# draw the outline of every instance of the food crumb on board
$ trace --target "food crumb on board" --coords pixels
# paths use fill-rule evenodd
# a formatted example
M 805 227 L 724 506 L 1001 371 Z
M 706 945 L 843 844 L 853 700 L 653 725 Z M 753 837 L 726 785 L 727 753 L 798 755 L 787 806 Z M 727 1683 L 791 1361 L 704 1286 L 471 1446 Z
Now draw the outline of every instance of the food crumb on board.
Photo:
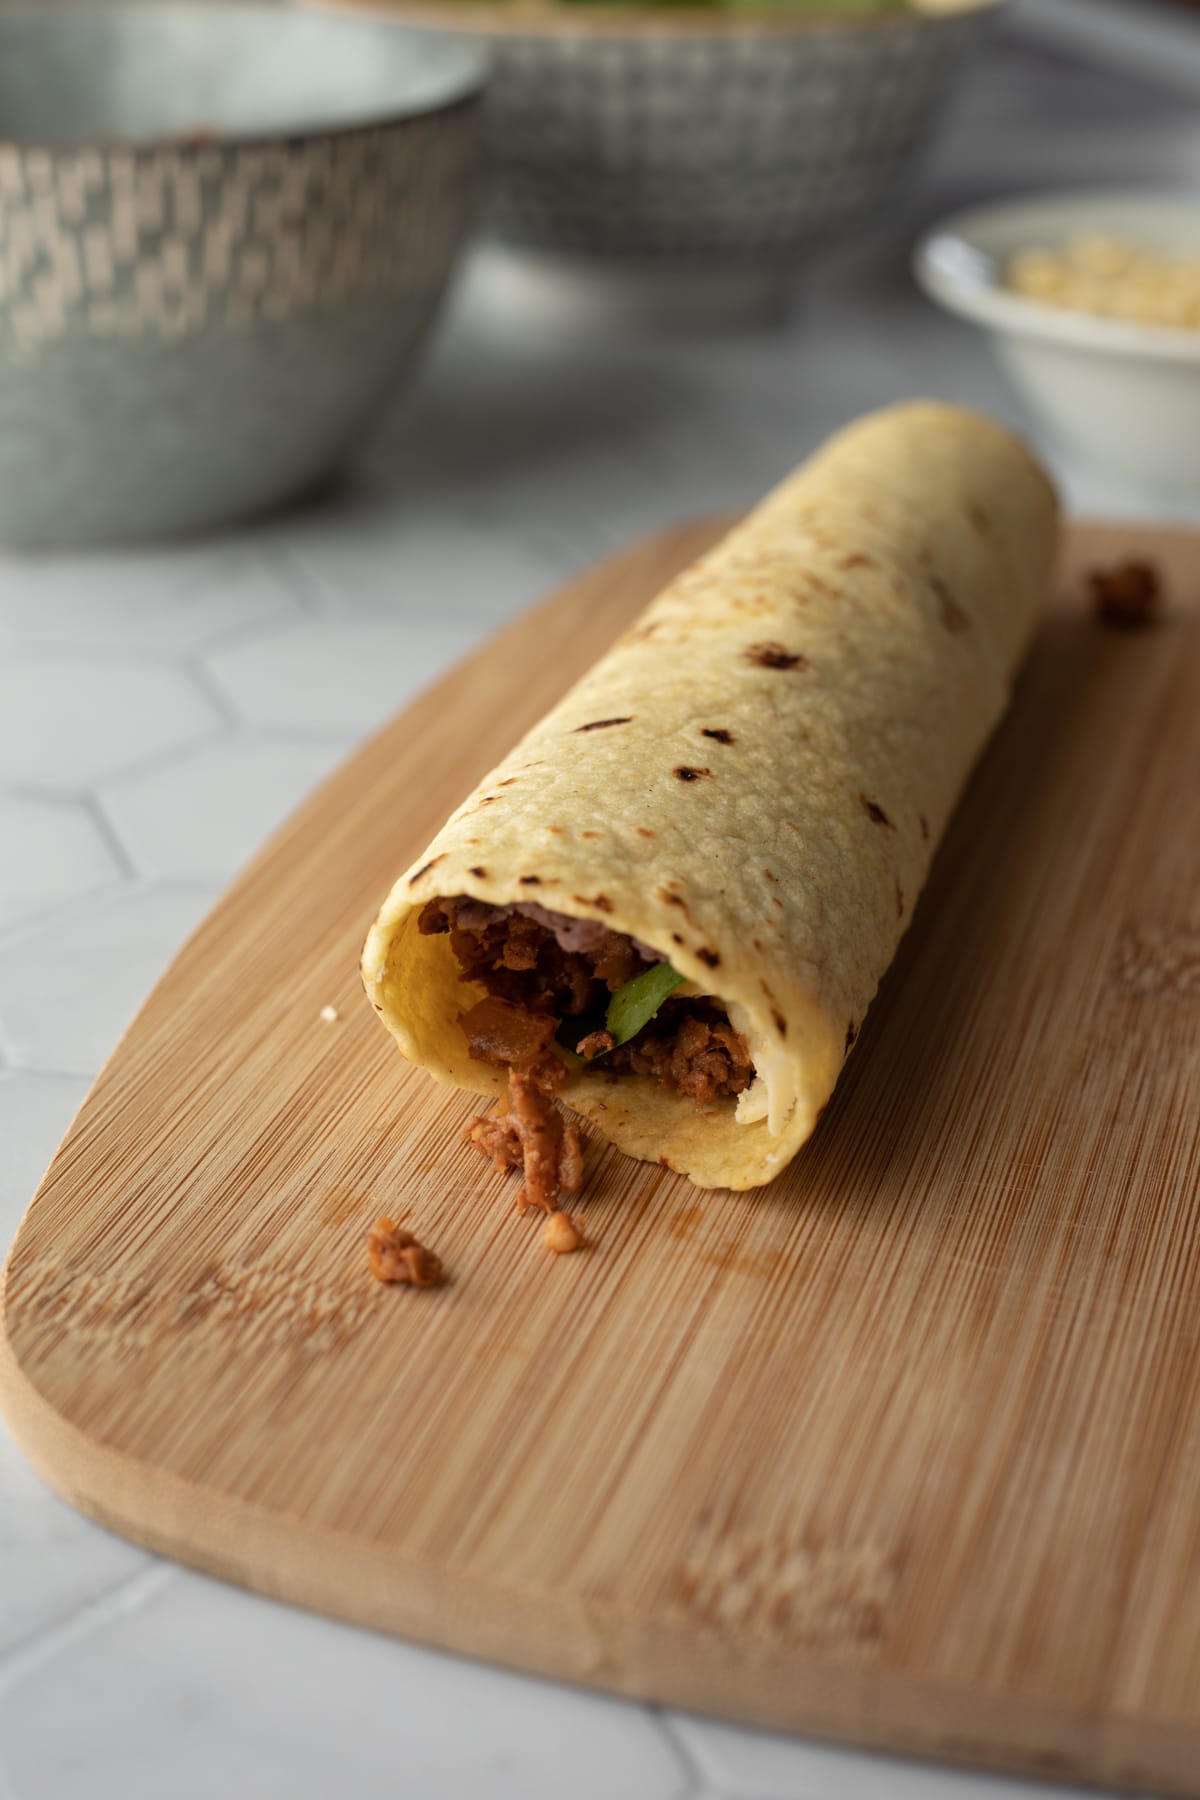
M 491 1158 L 501 1171 L 523 1168 L 524 1182 L 517 1196 L 517 1212 L 522 1217 L 531 1206 L 552 1214 L 560 1196 L 574 1197 L 581 1190 L 584 1168 L 584 1136 L 577 1122 L 566 1119 L 553 1100 L 526 1071 L 509 1068 L 508 1112 L 472 1118 L 463 1130 L 463 1139 Z
M 321 1008 L 319 1016 L 322 1021 L 329 1023 L 338 1022 L 341 1016 L 337 1008 L 330 1004 L 326 1004 Z
M 568 1254 L 585 1246 L 585 1240 L 580 1222 L 565 1211 L 559 1210 L 548 1214 L 543 1227 L 543 1242 L 548 1249 L 557 1254 Z
M 1130 559 L 1109 568 L 1091 571 L 1087 578 L 1095 616 L 1101 623 L 1121 628 L 1137 628 L 1155 623 L 1161 615 L 1163 595 L 1161 578 L 1156 565 L 1146 560 Z
M 412 1233 L 400 1227 L 388 1216 L 379 1218 L 367 1235 L 367 1254 L 371 1273 L 381 1282 L 406 1284 L 422 1287 L 434 1287 L 442 1284 L 444 1276 L 441 1260 L 418 1241 Z
M 469 1120 L 462 1133 L 462 1141 L 473 1144 L 483 1154 L 490 1157 L 501 1172 L 518 1169 L 523 1166 L 523 1156 L 519 1134 L 514 1120 L 509 1115 L 481 1115 Z

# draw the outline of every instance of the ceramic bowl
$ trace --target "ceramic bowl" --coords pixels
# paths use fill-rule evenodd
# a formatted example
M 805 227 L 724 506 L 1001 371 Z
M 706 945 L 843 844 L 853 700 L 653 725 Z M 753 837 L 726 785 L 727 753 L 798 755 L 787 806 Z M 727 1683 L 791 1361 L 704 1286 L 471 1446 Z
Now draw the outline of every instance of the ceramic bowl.
M 988 331 L 997 356 L 1030 403 L 1056 432 L 1087 459 L 1139 484 L 1200 494 L 1200 332 L 1133 323 L 1043 304 L 1007 290 L 1002 283 L 1005 266 L 1015 252 L 1032 245 L 1056 247 L 1080 233 L 1099 233 L 1162 252 L 1200 260 L 1200 211 L 1193 196 L 1076 193 L 1000 203 L 957 214 L 932 229 L 917 246 L 914 271 L 931 298 Z
M 911 11 L 876 15 L 804 16 L 781 9 L 761 12 L 528 3 L 524 0 L 375 0 L 396 18 L 452 29 L 492 56 L 493 72 L 485 119 L 489 224 L 509 246 L 645 266 L 760 269 L 788 267 L 816 242 L 879 211 L 901 187 L 938 114 L 963 56 L 992 7 L 991 0 L 917 0 Z
M 270 507 L 322 480 L 337 466 L 396 390 L 435 311 L 469 215 L 485 67 L 469 46 L 364 20 L 239 5 L 184 4 L 0 9 L 0 539 L 26 545 L 142 538 L 203 528 Z

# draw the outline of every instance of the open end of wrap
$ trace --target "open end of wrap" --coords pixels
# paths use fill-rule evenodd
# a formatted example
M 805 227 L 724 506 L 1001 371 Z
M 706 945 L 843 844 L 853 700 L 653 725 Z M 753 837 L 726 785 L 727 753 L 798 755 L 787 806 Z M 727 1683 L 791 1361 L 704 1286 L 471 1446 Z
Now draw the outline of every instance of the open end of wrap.
M 775 1023 L 746 1001 L 689 974 L 684 994 L 712 1000 L 744 1041 L 754 1069 L 748 1086 L 698 1107 L 693 1099 L 648 1076 L 567 1056 L 568 1072 L 556 1096 L 628 1153 L 684 1173 L 700 1186 L 746 1189 L 769 1181 L 811 1132 L 827 1080 L 822 1053 L 812 1087 L 805 1081 L 806 1059 L 801 1043 L 782 1044 Z M 483 983 L 465 977 L 447 934 L 421 931 L 421 906 L 413 906 L 386 930 L 377 924 L 367 942 L 362 968 L 369 998 L 406 1055 L 446 1083 L 497 1096 L 505 1091 L 508 1071 L 473 1057 L 461 1018 L 489 992 Z M 638 944 L 643 953 L 669 961 L 667 953 L 650 944 Z

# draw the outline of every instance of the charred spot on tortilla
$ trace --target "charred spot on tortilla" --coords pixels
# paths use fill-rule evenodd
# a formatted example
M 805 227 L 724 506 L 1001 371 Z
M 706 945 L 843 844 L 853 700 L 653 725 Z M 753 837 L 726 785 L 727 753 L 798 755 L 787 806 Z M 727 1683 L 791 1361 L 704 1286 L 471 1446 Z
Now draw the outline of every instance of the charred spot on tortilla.
M 486 879 L 487 875 L 486 867 L 481 865 L 477 865 L 470 868 L 469 873 L 474 876 L 480 879 Z
M 646 839 L 652 839 L 656 835 L 653 830 L 642 826 L 635 827 L 636 835 Z
M 600 838 L 600 833 L 592 830 L 584 830 L 579 833 L 580 839 L 593 840 Z
M 987 536 L 990 531 L 990 522 L 987 514 L 983 507 L 974 502 L 968 502 L 965 509 L 966 517 L 975 530 L 982 536 Z
M 686 782 L 692 782 L 703 779 L 711 778 L 711 772 L 708 768 L 689 766 L 677 766 L 673 771 L 677 779 Z
M 846 1031 L 844 1045 L 846 1052 L 850 1049 L 856 1040 L 858 1033 L 858 1028 L 855 1022 L 851 1021 L 848 1025 Z
M 597 720 L 586 723 L 574 728 L 577 734 L 621 725 L 632 722 L 632 715 L 628 715 Z
M 721 959 L 717 951 L 708 947 L 699 947 L 695 953 L 697 958 L 710 968 L 715 968 L 720 965 Z
M 938 574 L 930 574 L 929 583 L 939 601 L 939 616 L 942 624 L 952 635 L 959 636 L 970 629 L 970 617 L 955 599 L 947 585 Z
M 863 553 L 856 552 L 844 557 L 837 566 L 845 571 L 857 567 L 876 568 L 878 565 L 875 559 Z
M 613 910 L 613 905 L 606 895 L 601 894 L 591 898 L 576 894 L 571 897 L 579 904 L 596 908 L 610 914 Z
M 409 877 L 409 886 L 413 885 L 440 861 L 444 859 L 444 853 L 432 858 L 419 868 L 414 874 Z
M 701 728 L 701 735 L 714 741 L 727 746 L 734 744 L 736 740 L 733 734 L 725 728 L 713 728 Z
M 864 794 L 860 793 L 860 802 L 865 812 L 872 822 L 892 828 L 892 822 L 882 807 L 877 803 Z
M 778 1009 L 772 1007 L 772 1018 L 777 1031 L 781 1037 L 786 1037 L 787 1033 L 787 1024 L 786 1020 Z
M 808 660 L 802 653 L 790 651 L 778 642 L 770 641 L 749 646 L 745 653 L 746 660 L 755 666 L 780 671 L 803 671 L 809 667 Z
M 541 877 L 535 874 L 530 874 L 519 877 L 519 885 L 541 885 Z
M 683 945 L 685 941 L 682 935 L 676 932 L 671 933 L 672 942 L 679 946 Z

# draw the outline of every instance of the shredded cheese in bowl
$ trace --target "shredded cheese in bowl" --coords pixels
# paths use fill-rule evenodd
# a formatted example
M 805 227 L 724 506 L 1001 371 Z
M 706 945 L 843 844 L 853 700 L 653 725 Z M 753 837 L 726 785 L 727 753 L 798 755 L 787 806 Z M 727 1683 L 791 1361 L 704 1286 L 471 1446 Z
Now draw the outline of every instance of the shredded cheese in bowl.
M 1055 248 L 1030 244 L 1010 257 L 1003 280 L 1010 291 L 1043 304 L 1148 325 L 1200 330 L 1200 257 L 1165 256 L 1126 240 L 1098 233 L 1081 233 Z

